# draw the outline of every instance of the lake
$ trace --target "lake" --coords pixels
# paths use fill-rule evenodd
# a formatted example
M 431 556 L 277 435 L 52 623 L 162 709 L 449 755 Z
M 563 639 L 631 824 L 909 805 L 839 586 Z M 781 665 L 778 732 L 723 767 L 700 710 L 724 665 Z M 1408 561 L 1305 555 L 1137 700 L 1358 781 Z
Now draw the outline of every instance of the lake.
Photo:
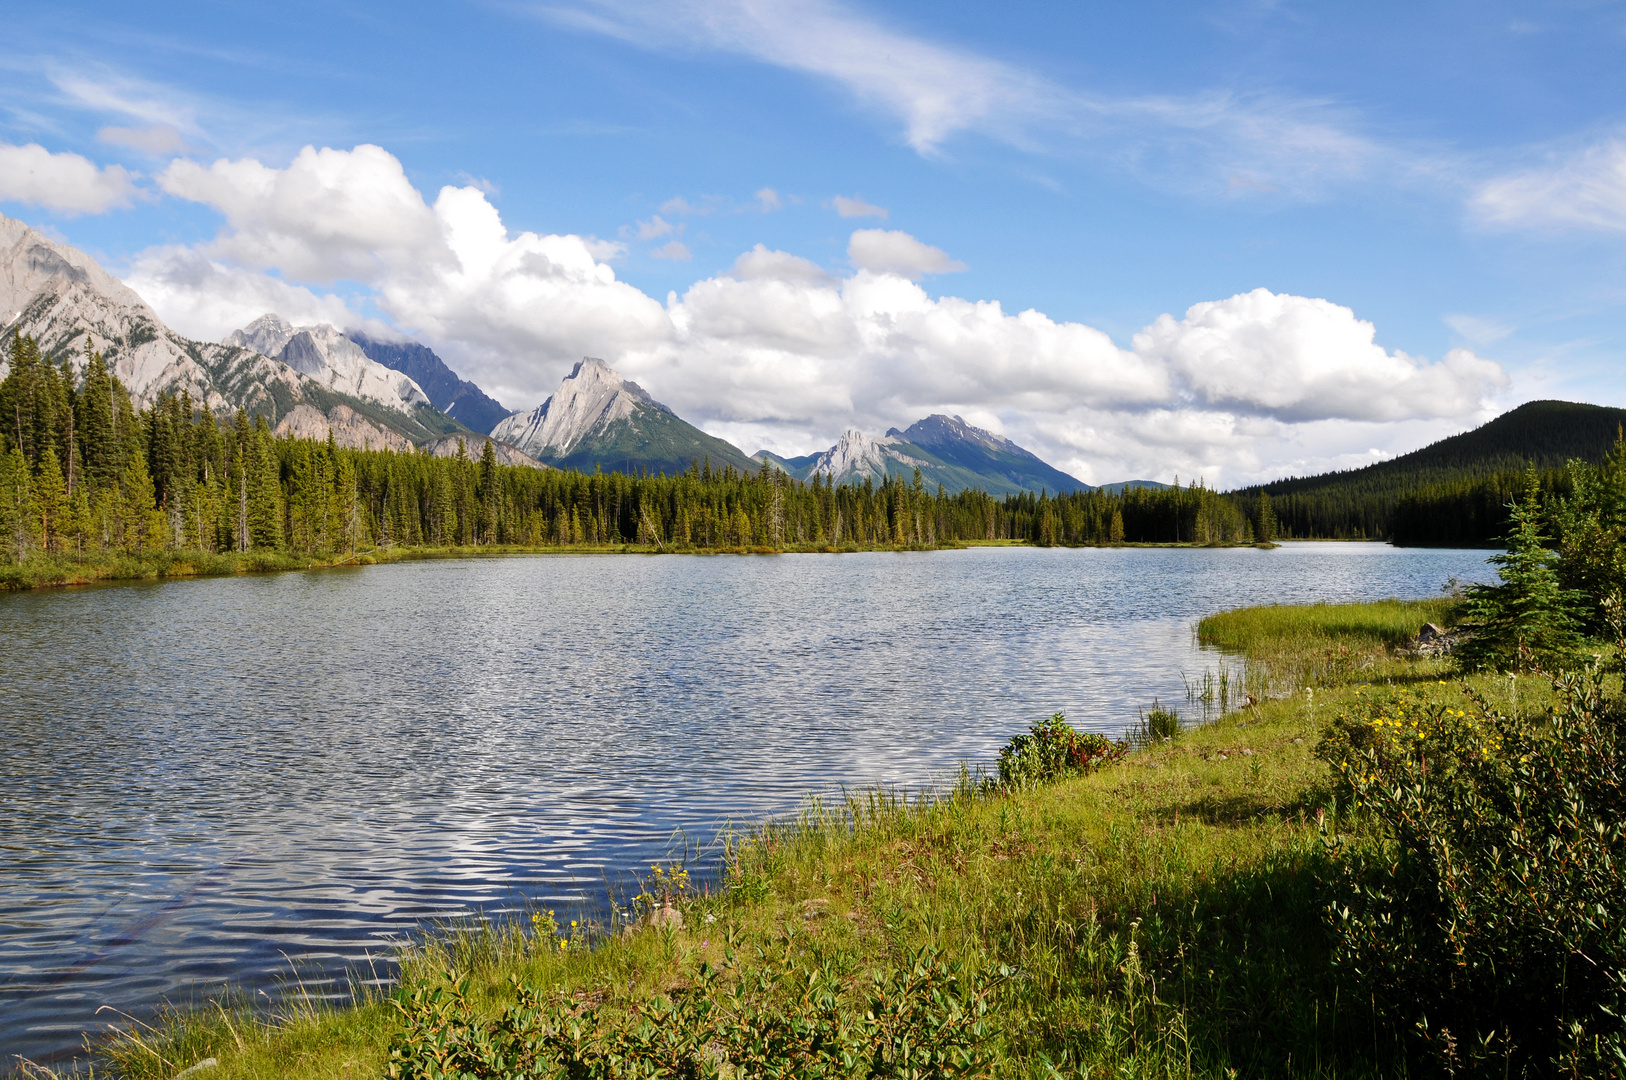
M 1243 604 L 1436 596 L 1446 579 L 1489 580 L 1486 552 L 1325 543 L 1258 549 L 1009 549 L 764 557 L 632 556 L 511 557 L 0 595 L 0 1054 L 49 1061 L 71 1054 L 108 1019 L 103 1004 L 146 1016 L 159 1000 L 193 1001 L 226 983 L 275 996 L 294 964 L 317 993 L 342 994 L 347 968 L 387 959 L 394 943 L 430 921 L 541 905 L 601 912 L 611 886 L 652 861 L 706 848 L 721 825 L 795 810 L 809 794 L 878 783 L 921 786 L 967 762 L 988 766 L 1007 737 L 1057 710 L 1081 728 L 1119 734 L 1153 698 L 1185 707 L 1184 680 L 1215 664 L 1193 644 L 1193 624 L 1202 615 Z

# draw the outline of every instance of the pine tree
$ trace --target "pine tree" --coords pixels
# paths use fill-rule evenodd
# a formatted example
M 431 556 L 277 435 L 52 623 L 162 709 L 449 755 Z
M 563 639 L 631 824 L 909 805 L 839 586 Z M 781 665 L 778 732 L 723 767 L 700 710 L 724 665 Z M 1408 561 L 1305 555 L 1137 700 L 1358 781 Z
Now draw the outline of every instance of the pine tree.
M 1466 602 L 1466 615 L 1459 625 L 1471 635 L 1455 649 L 1458 662 L 1465 670 L 1525 671 L 1535 667 L 1550 668 L 1564 665 L 1580 646 L 1579 617 L 1581 594 L 1562 586 L 1555 568 L 1556 555 L 1546 548 L 1541 526 L 1538 479 L 1533 468 L 1528 475 L 1525 499 L 1511 507 L 1512 522 L 1506 552 L 1488 560 L 1497 566 L 1501 584 L 1472 586 Z
M 89 355 L 83 385 L 76 399 L 76 427 L 80 450 L 80 464 L 83 478 L 99 490 L 107 490 L 115 483 L 119 462 L 113 426 L 115 412 L 113 383 L 101 354 L 93 351 Z
M 71 522 L 71 504 L 68 498 L 65 481 L 54 447 L 47 444 L 42 452 L 34 485 L 34 509 L 39 518 L 39 534 L 41 546 L 54 555 L 63 550 Z
M 283 544 L 283 516 L 280 471 L 274 441 L 264 417 L 255 417 L 255 426 L 247 441 L 246 513 L 250 546 L 266 550 L 280 550 Z
M 36 524 L 34 513 L 33 488 L 31 473 L 26 457 L 20 447 L 14 445 L 0 461 L 0 526 L 4 532 L 3 538 L 10 557 L 19 563 L 26 558 L 34 543 Z

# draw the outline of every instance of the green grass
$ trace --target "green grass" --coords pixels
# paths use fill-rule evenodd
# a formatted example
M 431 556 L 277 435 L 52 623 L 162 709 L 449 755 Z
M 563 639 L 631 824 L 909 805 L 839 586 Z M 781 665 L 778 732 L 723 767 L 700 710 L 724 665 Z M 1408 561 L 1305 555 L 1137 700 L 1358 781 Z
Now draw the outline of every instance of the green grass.
M 1456 602 L 1448 598 L 1428 600 L 1390 600 L 1348 604 L 1270 605 L 1237 609 L 1206 617 L 1197 624 L 1200 643 L 1262 659 L 1279 652 L 1330 644 L 1369 650 L 1373 647 L 1399 647 L 1414 638 L 1425 622 L 1444 623 L 1450 620 Z
M 1225 641 L 1252 663 L 1279 665 L 1316 679 L 1141 751 L 1107 770 L 1016 793 L 991 790 L 967 776 L 922 799 L 876 790 L 833 804 L 812 802 L 796 820 L 768 823 L 728 838 L 726 892 L 684 899 L 685 929 L 577 935 L 568 948 L 519 924 L 448 931 L 402 956 L 402 991 L 445 984 L 448 974 L 467 976 L 475 1010 L 493 1016 L 512 999 L 511 977 L 607 1027 L 631 1025 L 662 997 L 682 998 L 707 962 L 720 970 L 718 988 L 746 984 L 773 963 L 827 973 L 845 1009 L 859 1009 L 870 971 L 894 971 L 907 958 L 932 947 L 964 964 L 966 977 L 987 979 L 995 1074 L 1002 1077 L 1401 1076 L 1408 1072 L 1398 1034 L 1376 1027 L 1369 1007 L 1342 990 L 1330 967 L 1325 858 L 1315 817 L 1331 810 L 1327 768 L 1312 753 L 1326 722 L 1387 683 L 1406 682 L 1416 694 L 1460 695 L 1441 661 L 1408 659 L 1389 648 L 1425 620 L 1444 617 L 1444 602 L 1248 609 L 1203 621 L 1205 640 Z M 273 1015 L 222 1005 L 168 1014 L 158 1025 L 106 1046 L 103 1066 L 133 1080 L 164 1077 L 207 1056 L 221 1060 L 216 1079 L 382 1076 L 397 1015 L 388 1000 L 374 996 L 346 1009 L 294 997 L 294 1004 Z M 1330 652 L 1359 662 L 1305 666 L 1301 659 Z

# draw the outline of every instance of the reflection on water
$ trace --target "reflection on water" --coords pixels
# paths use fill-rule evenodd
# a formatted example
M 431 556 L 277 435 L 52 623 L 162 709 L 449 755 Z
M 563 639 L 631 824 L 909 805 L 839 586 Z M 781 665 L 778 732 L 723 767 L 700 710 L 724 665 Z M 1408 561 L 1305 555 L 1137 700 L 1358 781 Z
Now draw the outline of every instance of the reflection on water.
M 1485 580 L 1484 552 L 1397 550 L 1375 545 L 1297 544 L 1276 550 L 978 549 L 958 552 L 752 558 L 571 556 L 449 562 L 0 596 L 0 1053 L 41 1059 L 75 1049 L 102 1004 L 137 1011 L 226 981 L 274 992 L 291 959 L 319 978 L 388 954 L 390 941 L 425 921 L 537 902 L 602 904 L 609 882 L 671 850 L 675 836 L 703 845 L 723 820 L 789 811 L 810 791 L 880 782 L 920 784 L 966 760 L 987 763 L 1006 736 L 1059 709 L 1080 727 L 1119 732 L 1152 697 L 1182 701 L 1186 675 L 1202 670 L 1190 629 L 1198 616 L 1238 604 L 1433 595 L 1448 577 Z

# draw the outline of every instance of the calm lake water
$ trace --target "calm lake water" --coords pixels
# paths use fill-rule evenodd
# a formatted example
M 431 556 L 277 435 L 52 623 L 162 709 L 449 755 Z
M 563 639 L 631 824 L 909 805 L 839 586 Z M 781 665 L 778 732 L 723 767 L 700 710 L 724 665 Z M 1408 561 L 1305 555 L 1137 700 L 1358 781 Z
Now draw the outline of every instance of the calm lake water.
M 1487 580 L 1486 552 L 1400 549 L 1364 544 L 1288 544 L 1278 550 L 980 549 L 941 553 L 763 557 L 558 556 L 446 562 L 0 596 L 0 1058 L 60 1059 L 109 1018 L 103 1004 L 145 1016 L 159 1000 L 193 1000 L 226 983 L 275 995 L 295 963 L 309 986 L 338 994 L 346 967 L 389 955 L 392 943 L 428 921 L 539 904 L 596 909 L 633 868 L 710 841 L 721 824 L 794 810 L 809 793 L 880 782 L 919 786 L 967 761 L 988 765 L 1008 735 L 1057 710 L 1085 728 L 1119 733 L 1152 698 L 1183 704 L 1183 678 L 1214 664 L 1192 644 L 1196 618 L 1238 604 L 1433 596 L 1447 579 Z

